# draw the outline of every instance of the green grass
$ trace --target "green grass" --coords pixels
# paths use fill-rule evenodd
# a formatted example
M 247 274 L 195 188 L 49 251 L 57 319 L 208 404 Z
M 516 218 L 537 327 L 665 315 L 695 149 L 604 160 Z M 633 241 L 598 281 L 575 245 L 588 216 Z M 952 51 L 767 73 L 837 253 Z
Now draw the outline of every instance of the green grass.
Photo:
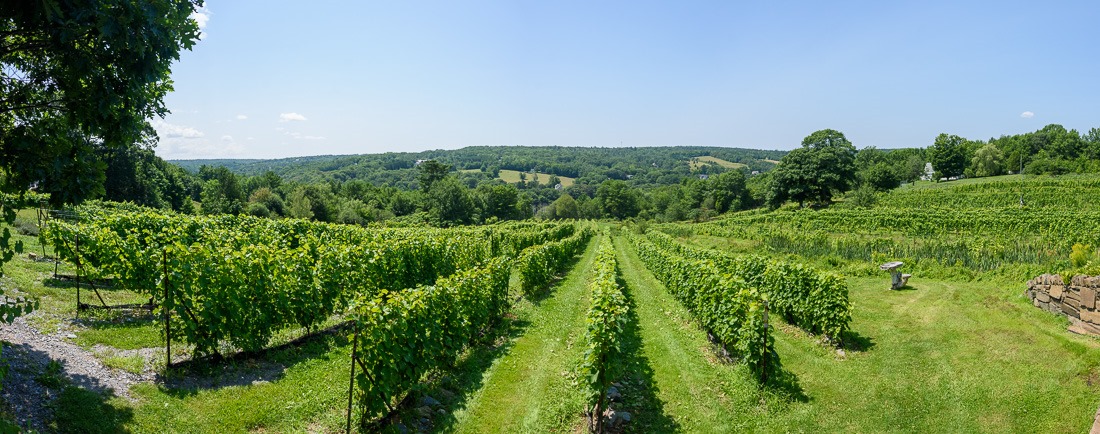
M 739 169 L 749 167 L 745 164 L 727 161 L 723 159 L 711 156 L 698 156 L 700 157 L 695 157 L 688 161 L 692 170 L 698 169 L 710 163 L 716 164 L 721 167 L 732 169 Z
M 595 243 L 591 243 L 574 269 L 559 283 L 545 299 L 535 302 L 523 299 L 514 310 L 517 321 L 526 323 L 524 332 L 511 342 L 509 352 L 495 360 L 485 373 L 482 386 L 470 396 L 464 407 L 454 413 L 454 431 L 475 433 L 490 432 L 551 432 L 574 431 L 583 425 L 583 391 L 575 376 L 583 354 L 586 311 L 588 307 L 587 287 L 595 253 Z
M 654 374 L 655 395 L 662 403 L 663 411 L 681 430 L 692 432 L 744 431 L 899 432 L 1087 432 L 1100 397 L 1100 343 L 1094 338 L 1076 336 L 1065 331 L 1065 320 L 1034 308 L 1019 294 L 1023 289 L 986 282 L 960 283 L 911 279 L 912 290 L 887 291 L 888 277 L 849 279 L 853 309 L 853 336 L 843 356 L 800 330 L 774 320 L 777 351 L 788 374 L 787 385 L 757 391 L 740 370 L 715 361 L 709 354 L 704 336 L 686 320 L 687 315 L 642 268 L 628 244 L 618 239 L 623 274 L 635 299 L 645 354 Z
M 498 178 L 508 183 L 517 183 L 521 180 L 519 171 L 501 169 L 499 172 Z M 550 177 L 556 175 L 540 172 L 536 172 L 539 183 L 543 185 L 548 185 Z M 563 187 L 568 187 L 574 184 L 575 178 L 559 176 L 558 177 Z M 533 180 L 535 174 L 526 173 L 526 181 L 529 182 Z
M 640 357 L 648 363 L 649 374 L 636 372 L 648 366 L 635 365 L 628 375 L 642 380 L 640 395 L 653 395 L 653 401 L 640 403 L 637 407 L 650 409 L 639 413 L 639 425 L 630 429 L 639 432 L 739 432 L 758 428 L 770 418 L 769 411 L 784 403 L 784 399 L 774 396 L 764 400 L 747 369 L 721 361 L 715 356 L 705 333 L 692 322 L 689 312 L 672 297 L 644 266 L 634 250 L 624 238 L 616 237 L 615 242 L 624 281 L 634 303 L 641 340 Z M 647 416 L 655 420 L 646 421 Z
M 632 319 L 624 340 L 627 370 L 621 382 L 625 409 L 635 414 L 627 432 L 1087 432 L 1100 399 L 1100 340 L 1066 333 L 1066 320 L 1032 307 L 1022 295 L 1023 283 L 991 275 L 963 282 L 931 279 L 918 275 L 910 280 L 911 290 L 889 291 L 887 275 L 848 278 L 853 306 L 852 334 L 842 355 L 815 338 L 774 318 L 776 346 L 785 372 L 779 384 L 759 388 L 743 367 L 722 360 L 683 307 L 645 270 L 628 242 L 614 238 L 626 291 L 632 301 Z M 65 378 L 57 378 L 54 432 L 338 432 L 344 425 L 350 347 L 344 335 L 324 334 L 294 346 L 280 346 L 255 356 L 212 364 L 186 364 L 165 383 L 139 384 L 130 389 L 137 402 L 78 388 Z M 432 415 L 433 430 L 447 432 L 559 432 L 583 430 L 583 393 L 575 375 L 581 358 L 588 283 L 595 251 L 591 245 L 573 269 L 542 298 L 518 300 L 510 317 L 487 338 L 496 342 L 471 348 L 452 369 L 432 373 L 411 398 L 429 394 L 444 403 L 445 412 Z M 4 285 L 40 299 L 43 307 L 32 316 L 32 324 L 75 330 L 78 345 L 97 348 L 105 364 L 135 373 L 144 367 L 135 356 L 120 356 L 122 350 L 162 346 L 158 322 L 115 313 L 82 314 L 83 321 L 73 324 L 75 291 L 69 284 L 52 280 L 53 264 L 29 261 L 22 254 L 7 265 Z M 690 242 L 742 251 L 758 250 L 757 243 L 699 236 Z M 138 298 L 138 294 L 107 290 L 103 295 L 117 301 Z M 35 238 L 16 235 L 32 248 L 39 247 Z M 824 259 L 787 257 L 826 266 Z M 288 340 L 298 332 L 290 330 L 279 340 Z M 413 407 L 401 414 L 418 418 Z M 53 383 L 56 373 L 42 376 Z
M 103 356 L 102 360 L 105 365 L 112 368 L 119 369 L 135 374 L 139 374 L 143 372 L 146 366 L 146 362 L 143 356 L 137 354 L 123 355 L 111 352 L 111 353 Z
M 350 354 L 350 346 L 346 337 L 326 335 L 301 346 L 273 350 L 260 359 L 229 362 L 213 366 L 199 366 L 192 372 L 175 372 L 176 378 L 199 378 L 202 385 L 183 384 L 173 387 L 145 384 L 135 385 L 131 391 L 142 401 L 133 411 L 133 418 L 126 427 L 134 433 L 179 432 L 221 433 L 236 432 L 334 432 L 342 429 L 345 421 Z
M 956 186 L 987 183 L 999 181 L 1012 181 L 1021 179 L 1024 175 L 1003 175 L 1001 176 L 975 178 L 968 178 L 956 180 L 936 182 L 932 181 L 917 181 L 911 184 L 907 184 L 904 188 L 923 189 L 949 189 Z

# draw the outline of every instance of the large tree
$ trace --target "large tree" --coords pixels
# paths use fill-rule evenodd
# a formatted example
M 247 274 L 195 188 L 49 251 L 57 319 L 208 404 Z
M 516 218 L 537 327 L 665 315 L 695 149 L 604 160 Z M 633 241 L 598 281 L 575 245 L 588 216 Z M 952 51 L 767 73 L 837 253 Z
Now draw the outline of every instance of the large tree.
M 169 79 L 171 64 L 178 59 L 182 49 L 190 49 L 199 38 L 199 28 L 191 16 L 202 4 L 202 0 L 35 0 L 0 2 L 0 165 L 9 175 L 4 189 L 11 191 L 41 181 L 40 188 L 51 193 L 54 203 L 76 201 L 102 193 L 105 166 L 96 156 L 106 150 L 134 147 L 151 147 L 156 139 L 148 120 L 168 114 L 162 98 L 173 88 Z
M 935 172 L 934 178 L 937 180 L 943 177 L 949 178 L 961 176 L 970 162 L 970 159 L 967 152 L 967 140 L 959 136 L 942 133 L 936 137 L 933 145 L 928 150 L 929 158 Z
M 803 139 L 801 148 L 795 149 L 783 157 L 772 178 L 772 193 L 769 198 L 774 206 L 788 199 L 796 201 L 803 207 L 808 200 L 823 203 L 830 201 L 834 194 L 845 192 L 854 186 L 856 178 L 856 168 L 855 164 L 856 150 L 852 143 L 840 132 L 829 128 L 815 132 Z
M 612 217 L 620 220 L 626 218 L 635 216 L 639 213 L 638 204 L 638 200 L 634 191 L 624 181 L 618 180 L 609 180 L 602 183 L 597 190 L 596 199 L 600 202 L 600 207 L 604 215 Z

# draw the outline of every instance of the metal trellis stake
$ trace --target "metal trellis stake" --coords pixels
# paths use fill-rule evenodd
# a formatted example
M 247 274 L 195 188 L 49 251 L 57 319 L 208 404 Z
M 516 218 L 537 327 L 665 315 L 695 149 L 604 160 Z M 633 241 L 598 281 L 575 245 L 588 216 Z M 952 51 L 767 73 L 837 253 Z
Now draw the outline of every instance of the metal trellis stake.
M 358 332 L 358 321 L 355 320 L 353 339 L 353 346 L 349 385 L 346 432 L 350 434 L 352 415 L 353 395 L 355 375 L 355 370 L 357 350 Z
M 74 233 L 74 242 L 75 246 L 76 254 L 74 255 L 76 263 L 75 280 L 77 299 L 76 311 L 78 317 L 80 312 L 81 302 L 80 283 L 81 265 L 79 249 L 79 238 L 78 234 Z
M 166 350 L 166 376 L 171 366 L 171 340 L 170 317 L 170 305 L 171 307 L 169 284 L 169 276 L 167 270 L 167 249 L 164 249 L 162 258 L 163 268 L 163 281 L 165 301 L 163 307 L 163 313 L 165 328 Z

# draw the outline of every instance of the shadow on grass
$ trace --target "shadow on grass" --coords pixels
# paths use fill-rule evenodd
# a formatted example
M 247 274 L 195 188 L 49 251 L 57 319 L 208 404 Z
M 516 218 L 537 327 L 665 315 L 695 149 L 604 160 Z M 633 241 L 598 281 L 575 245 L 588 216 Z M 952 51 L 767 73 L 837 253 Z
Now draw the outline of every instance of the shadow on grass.
M 35 432 L 36 426 L 45 427 L 47 432 L 70 433 L 109 433 L 128 432 L 126 426 L 133 418 L 133 411 L 129 406 L 116 404 L 115 391 L 97 377 L 75 372 L 65 361 L 52 358 L 49 353 L 36 349 L 28 344 L 5 344 L 3 353 L 11 368 L 6 379 L 5 396 L 8 405 L 17 410 L 13 422 L 29 432 Z
M 842 343 L 842 349 L 855 352 L 865 352 L 870 350 L 876 345 L 871 337 L 862 335 L 857 332 L 850 330 L 844 332 Z
M 147 309 L 90 309 L 81 312 L 79 317 L 69 319 L 69 321 L 75 324 L 89 328 L 96 329 L 130 329 L 142 327 L 157 323 L 159 317 L 155 315 Z
M 664 413 L 664 403 L 657 395 L 659 390 L 654 379 L 655 375 L 643 351 L 644 344 L 641 337 L 635 305 L 626 282 L 617 275 L 618 284 L 628 299 L 628 317 L 622 342 L 624 358 L 624 374 L 620 382 L 620 392 L 625 403 L 613 403 L 611 408 L 628 411 L 632 416 L 631 422 L 624 426 L 623 432 L 663 433 L 676 432 L 681 429 L 676 422 Z
M 436 372 L 426 383 L 422 383 L 419 392 L 415 391 L 410 392 L 416 399 L 405 399 L 393 420 L 399 422 L 412 431 L 452 432 L 457 421 L 454 415 L 455 411 L 464 409 L 472 394 L 481 389 L 488 369 L 497 359 L 507 353 L 512 347 L 516 339 L 522 335 L 530 325 L 529 321 L 519 319 L 509 314 L 503 320 L 481 337 L 459 359 L 454 366 L 442 372 Z M 436 407 L 428 406 L 432 411 L 428 413 L 422 413 L 427 397 L 437 400 L 441 405 Z M 382 429 L 387 432 L 399 432 L 395 424 Z
M 795 402 L 806 403 L 811 400 L 809 396 L 805 394 L 804 390 L 801 386 L 798 377 L 792 372 L 780 366 L 777 373 L 771 378 L 762 387 L 766 393 L 787 402 Z
M 43 286 L 54 288 L 76 288 L 79 282 L 80 289 L 89 290 L 93 287 L 100 290 L 107 291 L 120 291 L 124 289 L 115 287 L 112 279 L 98 279 L 82 278 L 78 281 L 75 275 L 67 274 L 59 274 L 55 276 L 52 275 L 43 279 L 42 282 Z
M 55 428 L 57 433 L 110 433 L 129 432 L 125 425 L 133 419 L 133 410 L 127 407 L 120 407 L 109 402 L 114 396 L 112 392 L 101 393 L 73 386 L 68 386 L 61 391 L 53 405 L 55 409 Z
M 281 379 L 288 368 L 302 362 L 327 359 L 333 348 L 350 345 L 350 334 L 351 322 L 344 322 L 322 330 L 302 336 L 286 343 L 252 352 L 240 352 L 227 356 L 217 355 L 181 361 L 173 364 L 166 374 L 158 374 L 156 381 L 163 392 L 174 397 L 185 397 L 194 395 L 201 390 L 216 389 L 234 386 L 246 386 L 264 382 L 271 382 Z

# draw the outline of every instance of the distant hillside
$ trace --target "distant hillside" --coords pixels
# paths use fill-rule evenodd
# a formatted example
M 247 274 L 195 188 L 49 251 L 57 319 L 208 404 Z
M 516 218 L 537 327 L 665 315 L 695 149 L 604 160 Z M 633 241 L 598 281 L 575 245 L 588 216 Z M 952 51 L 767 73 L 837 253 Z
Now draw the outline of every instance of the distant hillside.
M 682 146 L 672 147 L 610 148 L 494 146 L 490 147 L 469 147 L 456 150 L 438 150 L 410 153 L 395 153 L 298 157 L 272 160 L 243 159 L 191 160 L 176 160 L 172 161 L 194 173 L 201 165 L 221 166 L 241 175 L 257 175 L 271 171 L 290 181 L 307 182 L 345 181 L 359 179 L 378 185 L 409 187 L 415 182 L 417 160 L 433 159 L 452 166 L 457 170 L 477 170 L 497 175 L 502 170 L 550 174 L 584 184 L 596 184 L 607 179 L 629 180 L 634 185 L 665 185 L 677 183 L 686 176 L 726 171 L 733 167 L 762 171 L 770 170 L 786 152 L 735 148 Z M 698 164 L 702 161 L 716 164 Z

